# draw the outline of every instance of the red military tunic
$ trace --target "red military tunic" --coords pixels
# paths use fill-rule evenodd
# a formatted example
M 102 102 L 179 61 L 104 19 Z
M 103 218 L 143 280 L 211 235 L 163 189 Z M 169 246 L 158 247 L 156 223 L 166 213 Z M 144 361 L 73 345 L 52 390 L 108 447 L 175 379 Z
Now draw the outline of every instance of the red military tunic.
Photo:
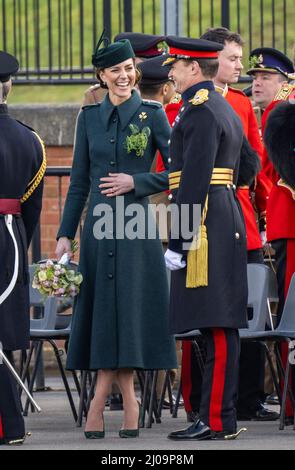
M 255 183 L 254 194 L 254 200 L 252 204 L 251 193 L 249 187 L 239 187 L 237 191 L 237 195 L 243 211 L 246 226 L 247 240 L 247 250 L 261 249 L 262 245 L 256 220 L 255 209 L 257 213 L 260 221 L 264 222 L 266 215 L 266 206 L 268 197 L 272 186 L 270 182 L 262 171 L 257 176 Z M 224 90 L 224 96 L 239 116 L 242 122 L 245 134 L 252 147 L 262 159 L 263 147 L 261 140 L 257 120 L 251 102 L 247 96 L 240 90 L 229 87 Z
M 266 149 L 264 149 L 263 158 L 263 170 L 273 184 L 270 194 L 267 206 L 267 240 L 272 241 L 280 239 L 295 239 L 295 193 L 285 187 L 281 186 L 280 177 L 276 171 L 268 157 Z M 268 106 L 263 114 L 262 121 L 262 130 L 263 134 L 266 125 L 267 119 L 270 113 L 275 106 L 282 101 L 293 99 L 293 95 L 295 95 L 295 87 L 291 89 L 289 94 L 286 88 L 285 93 L 281 92 L 276 97 L 280 99 L 275 100 Z

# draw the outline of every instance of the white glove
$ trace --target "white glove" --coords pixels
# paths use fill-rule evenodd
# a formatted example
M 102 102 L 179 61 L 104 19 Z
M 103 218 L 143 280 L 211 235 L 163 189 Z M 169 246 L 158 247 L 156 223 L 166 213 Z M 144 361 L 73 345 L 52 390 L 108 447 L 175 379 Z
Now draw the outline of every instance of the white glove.
M 186 262 L 182 260 L 182 254 L 174 252 L 173 251 L 168 249 L 164 255 L 165 259 L 166 266 L 169 270 L 173 271 L 185 268 L 186 264 Z
M 262 244 L 263 248 L 267 243 L 266 231 L 261 231 L 260 233 L 260 237 Z
M 66 265 L 70 262 L 70 258 L 68 254 L 69 253 L 64 253 L 63 255 L 58 262 L 58 264 Z

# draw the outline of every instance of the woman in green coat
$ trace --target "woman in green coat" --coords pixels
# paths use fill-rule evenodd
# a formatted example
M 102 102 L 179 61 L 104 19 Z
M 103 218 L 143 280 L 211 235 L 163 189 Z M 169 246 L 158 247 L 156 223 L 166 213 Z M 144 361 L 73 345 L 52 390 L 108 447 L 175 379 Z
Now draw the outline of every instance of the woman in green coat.
M 143 101 L 134 89 L 137 77 L 134 61 L 134 53 L 128 40 L 123 40 L 100 49 L 101 39 L 92 58 L 102 85 L 108 88 L 108 94 L 101 104 L 85 107 L 78 115 L 71 181 L 58 238 L 56 253 L 59 259 L 66 251 L 72 257 L 70 240 L 74 238 L 84 206 L 90 192 L 88 209 L 81 241 L 80 270 L 85 278 L 76 302 L 67 362 L 68 370 L 99 370 L 96 392 L 89 411 L 86 427 L 86 437 L 95 438 L 104 437 L 103 413 L 106 399 L 112 383 L 117 381 L 123 397 L 124 421 L 120 437 L 138 437 L 138 418 L 139 410 L 134 390 L 133 369 L 170 369 L 176 367 L 175 345 L 168 332 L 168 286 L 160 239 L 148 237 L 148 225 L 151 221 L 148 205 L 148 196 L 168 188 L 168 174 L 151 174 L 150 169 L 156 150 L 159 149 L 167 166 L 170 127 L 160 103 Z

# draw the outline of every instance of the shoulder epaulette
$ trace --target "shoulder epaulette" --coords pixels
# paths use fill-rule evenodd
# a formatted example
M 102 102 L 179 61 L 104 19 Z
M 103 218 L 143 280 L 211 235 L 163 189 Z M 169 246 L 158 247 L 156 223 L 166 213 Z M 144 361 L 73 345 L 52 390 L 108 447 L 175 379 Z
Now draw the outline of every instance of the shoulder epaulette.
M 97 107 L 101 105 L 100 101 L 99 103 L 85 105 L 81 107 L 83 108 L 80 109 L 84 110 L 91 109 L 95 107 Z
M 173 99 L 168 103 L 171 104 L 177 104 L 181 102 L 182 98 L 180 94 L 178 93 L 177 92 Z
M 293 84 L 287 84 L 283 85 L 277 94 L 274 99 L 274 101 L 278 101 L 282 100 L 286 101 L 293 92 L 295 88 L 295 85 Z
M 193 99 L 190 100 L 190 103 L 195 106 L 200 105 L 208 101 L 209 97 L 209 93 L 208 89 L 199 89 L 201 90 L 197 91 L 193 98 Z
M 27 201 L 40 184 L 45 175 L 47 164 L 46 153 L 45 146 L 43 141 L 38 134 L 34 131 L 33 132 L 37 138 L 41 146 L 43 156 L 41 165 L 37 172 L 29 183 L 27 187 L 26 192 L 22 198 L 20 203 L 23 203 Z
M 157 101 L 153 100 L 142 99 L 142 104 L 155 107 L 156 108 L 161 108 L 163 107 L 161 103 Z

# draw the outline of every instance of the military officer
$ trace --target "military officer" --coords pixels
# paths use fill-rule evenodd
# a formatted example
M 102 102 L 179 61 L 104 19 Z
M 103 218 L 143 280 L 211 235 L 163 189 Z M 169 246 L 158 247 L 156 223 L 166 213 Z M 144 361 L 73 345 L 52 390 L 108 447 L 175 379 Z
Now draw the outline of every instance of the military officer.
M 10 77 L 18 71 L 18 61 L 12 56 L 0 50 L 0 166 L 1 170 L 0 179 L 0 257 L 1 261 L 0 276 L 0 341 L 3 352 L 10 356 L 12 351 L 28 349 L 29 345 L 29 284 L 27 250 L 40 215 L 42 199 L 43 179 L 46 167 L 46 162 L 44 146 L 37 134 L 23 124 L 15 120 L 9 115 L 6 101 L 12 85 Z M 18 392 L 15 380 L 5 365 L 0 363 L 0 444 L 21 444 L 24 439 L 25 431 Z
M 233 83 L 237 83 L 243 67 L 242 63 L 243 47 L 244 42 L 239 34 L 222 27 L 208 29 L 202 36 L 202 39 L 218 42 L 225 47 L 219 54 L 219 67 L 214 82 L 216 90 L 220 92 L 237 113 L 243 124 L 244 132 L 252 147 L 262 160 L 263 148 L 257 122 L 251 102 L 242 91 L 229 86 Z M 238 417 L 243 420 L 253 420 L 264 421 L 275 420 L 279 418 L 279 414 L 265 408 L 262 403 L 264 376 L 264 350 L 260 344 L 249 344 L 243 343 L 241 346 L 239 388 Z M 266 206 L 271 184 L 263 172 L 259 173 L 250 189 L 245 171 L 239 171 L 237 195 L 242 209 L 245 221 L 247 238 L 247 263 L 263 263 L 262 241 L 265 237 L 265 228 Z M 199 409 L 201 376 L 196 356 L 191 342 L 185 341 L 183 345 L 182 391 L 188 416 L 192 420 Z M 258 211 L 260 235 L 255 215 Z
M 276 272 L 278 284 L 279 302 L 277 314 L 280 320 L 292 275 L 295 271 L 295 225 L 294 220 L 295 210 L 293 193 L 288 184 L 287 187 L 274 167 L 272 161 L 269 160 L 267 150 L 264 148 L 263 161 L 263 169 L 273 184 L 267 205 L 267 239 L 275 251 L 276 267 Z M 281 52 L 272 48 L 260 48 L 251 52 L 250 59 L 251 67 L 247 73 L 254 77 L 253 88 L 253 97 L 264 106 L 264 112 L 262 118 L 262 131 L 263 135 L 268 118 L 279 103 L 283 101 L 289 101 L 294 93 L 295 87 L 288 82 L 294 71 L 293 63 Z M 287 400 L 286 414 L 287 424 L 293 421 L 293 409 L 290 399 Z M 281 350 L 283 364 L 287 363 L 288 347 L 282 343 Z M 295 391 L 295 376 L 291 374 L 290 380 Z
M 239 338 L 238 328 L 247 327 L 247 255 L 244 223 L 236 200 L 235 187 L 243 140 L 243 129 L 240 120 L 231 107 L 214 88 L 213 80 L 218 70 L 218 52 L 224 49 L 222 45 L 204 40 L 168 37 L 167 42 L 170 48 L 168 63 L 171 67 L 170 75 L 183 99 L 183 105 L 176 119 L 172 132 L 170 150 L 171 165 L 170 170 L 170 188 L 179 211 L 174 211 L 169 248 L 165 254 L 166 264 L 172 272 L 170 307 L 170 321 L 172 333 L 182 333 L 199 328 L 207 342 L 207 350 L 199 419 L 187 429 L 170 433 L 168 437 L 175 440 L 224 438 L 228 436 L 237 437 L 236 413 L 235 408 L 238 380 Z M 201 206 L 201 217 L 199 223 L 193 223 L 194 214 L 197 210 L 196 204 Z M 190 239 L 182 230 L 187 223 L 191 235 Z M 186 221 L 184 213 L 189 214 Z

